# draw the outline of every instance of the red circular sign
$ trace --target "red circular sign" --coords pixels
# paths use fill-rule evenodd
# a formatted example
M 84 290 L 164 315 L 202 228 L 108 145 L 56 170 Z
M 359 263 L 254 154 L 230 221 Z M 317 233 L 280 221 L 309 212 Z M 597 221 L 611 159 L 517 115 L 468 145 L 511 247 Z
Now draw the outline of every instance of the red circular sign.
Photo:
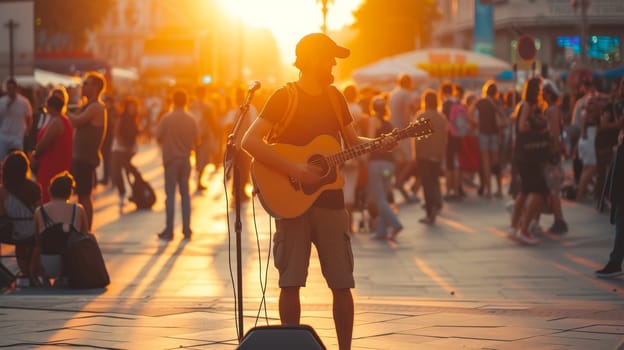
M 517 52 L 520 58 L 526 61 L 532 61 L 535 57 L 537 51 L 533 37 L 527 35 L 523 35 L 518 39 L 517 44 Z

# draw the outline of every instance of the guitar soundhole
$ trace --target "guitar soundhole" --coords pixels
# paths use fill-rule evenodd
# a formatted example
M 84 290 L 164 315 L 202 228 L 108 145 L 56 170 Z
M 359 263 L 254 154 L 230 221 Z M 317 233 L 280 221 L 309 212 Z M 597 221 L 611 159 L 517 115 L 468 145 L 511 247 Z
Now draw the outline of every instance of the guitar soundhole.
M 308 164 L 312 165 L 319 168 L 322 175 L 321 181 L 317 184 L 302 184 L 302 189 L 305 194 L 311 194 L 317 191 L 319 187 L 320 187 L 328 183 L 333 183 L 337 177 L 335 168 L 330 168 L 325 158 L 321 155 L 312 155 L 308 160 Z

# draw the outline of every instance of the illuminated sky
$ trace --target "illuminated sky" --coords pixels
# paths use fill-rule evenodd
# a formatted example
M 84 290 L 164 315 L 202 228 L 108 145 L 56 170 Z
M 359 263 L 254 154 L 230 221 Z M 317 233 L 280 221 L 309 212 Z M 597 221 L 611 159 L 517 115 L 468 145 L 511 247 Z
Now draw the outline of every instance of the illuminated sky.
M 282 57 L 285 63 L 294 62 L 294 48 L 299 38 L 306 34 L 313 32 L 319 32 L 322 22 L 321 2 L 317 0 L 219 0 L 224 8 L 232 14 L 239 17 L 245 24 L 253 27 L 270 29 L 274 35 L 280 47 Z M 358 8 L 362 0 L 330 0 L 327 22 L 329 30 L 339 29 L 344 26 L 353 22 L 352 11 Z

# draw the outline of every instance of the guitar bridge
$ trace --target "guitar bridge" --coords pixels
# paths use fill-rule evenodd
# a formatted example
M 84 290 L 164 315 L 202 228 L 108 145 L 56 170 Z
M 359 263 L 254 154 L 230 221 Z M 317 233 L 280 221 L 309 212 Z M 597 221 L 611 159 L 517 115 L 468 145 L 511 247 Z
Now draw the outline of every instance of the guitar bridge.
M 288 176 L 289 181 L 291 185 L 295 191 L 299 191 L 301 188 L 299 182 L 291 176 Z

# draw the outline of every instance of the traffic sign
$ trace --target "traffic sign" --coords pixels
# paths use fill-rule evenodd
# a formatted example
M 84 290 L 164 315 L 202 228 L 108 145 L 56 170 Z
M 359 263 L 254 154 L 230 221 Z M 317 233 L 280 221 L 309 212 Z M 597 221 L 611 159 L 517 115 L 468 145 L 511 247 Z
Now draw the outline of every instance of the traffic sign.
M 536 57 L 537 49 L 535 45 L 535 41 L 533 37 L 528 35 L 523 35 L 518 39 L 517 44 L 517 50 L 518 56 L 522 59 L 526 61 L 531 61 Z

